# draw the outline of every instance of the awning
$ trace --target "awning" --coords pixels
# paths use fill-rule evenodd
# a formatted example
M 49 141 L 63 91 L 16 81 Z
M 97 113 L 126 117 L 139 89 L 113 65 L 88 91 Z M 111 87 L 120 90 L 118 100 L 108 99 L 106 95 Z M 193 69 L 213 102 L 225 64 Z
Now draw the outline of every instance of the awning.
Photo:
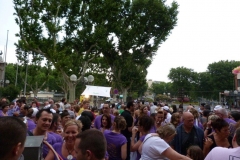
M 97 86 L 86 85 L 86 89 L 84 91 L 81 95 L 90 95 L 99 96 L 106 97 L 110 97 L 110 93 L 111 87 L 107 87 Z

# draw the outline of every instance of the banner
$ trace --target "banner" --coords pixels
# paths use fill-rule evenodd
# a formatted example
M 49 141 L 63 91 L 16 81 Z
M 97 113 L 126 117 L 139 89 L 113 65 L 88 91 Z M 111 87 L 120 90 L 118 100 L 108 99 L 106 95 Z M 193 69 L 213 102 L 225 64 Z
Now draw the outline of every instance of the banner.
M 107 87 L 97 86 L 86 85 L 86 89 L 84 91 L 81 95 L 88 95 L 99 96 L 106 97 L 110 97 L 110 93 L 111 87 Z

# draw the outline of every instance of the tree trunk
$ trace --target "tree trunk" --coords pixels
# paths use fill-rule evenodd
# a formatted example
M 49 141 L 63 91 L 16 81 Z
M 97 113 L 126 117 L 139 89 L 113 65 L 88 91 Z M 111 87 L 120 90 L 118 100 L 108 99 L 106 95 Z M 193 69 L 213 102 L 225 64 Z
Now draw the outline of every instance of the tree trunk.
M 73 103 L 75 100 L 75 94 L 76 84 L 71 82 L 69 84 L 68 82 L 69 90 L 69 103 Z
M 127 91 L 128 89 L 127 88 L 123 88 L 122 90 L 123 94 L 123 102 L 126 102 L 127 98 Z

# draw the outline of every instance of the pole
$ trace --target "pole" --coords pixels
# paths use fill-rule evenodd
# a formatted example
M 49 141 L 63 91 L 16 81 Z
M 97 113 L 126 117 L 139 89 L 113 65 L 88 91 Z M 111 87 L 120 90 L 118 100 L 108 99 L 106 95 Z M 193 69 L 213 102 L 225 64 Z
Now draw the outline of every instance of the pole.
M 24 97 L 26 97 L 26 87 L 27 81 L 28 67 L 29 55 L 28 53 L 28 58 L 26 68 L 26 73 L 25 77 L 24 90 Z
M 6 65 L 6 60 L 7 52 L 8 38 L 8 32 L 9 32 L 7 29 L 7 34 L 6 47 L 4 47 L 5 49 L 4 61 L 4 65 L 3 76 L 2 82 L 3 80 L 3 82 L 2 86 L 5 87 L 5 79 Z
M 17 86 L 17 82 L 18 70 L 18 62 L 17 60 L 17 64 L 16 77 L 15 82 L 15 86 Z

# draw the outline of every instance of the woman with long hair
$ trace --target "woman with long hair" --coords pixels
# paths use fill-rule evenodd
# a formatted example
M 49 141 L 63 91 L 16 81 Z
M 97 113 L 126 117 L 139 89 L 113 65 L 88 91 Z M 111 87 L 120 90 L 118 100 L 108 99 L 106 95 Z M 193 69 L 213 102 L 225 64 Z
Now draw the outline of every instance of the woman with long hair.
M 112 131 L 106 130 L 105 129 L 104 135 L 106 139 L 107 145 L 107 151 L 109 156 L 109 160 L 125 160 L 127 156 L 127 140 L 125 136 L 121 134 L 121 130 L 123 130 L 125 129 L 127 124 L 125 119 L 121 116 L 116 116 L 113 123 L 112 127 L 113 129 Z
M 148 107 L 146 105 L 142 105 L 140 108 L 139 115 L 139 117 L 146 116 L 148 116 Z
M 110 115 L 104 114 L 103 114 L 101 118 L 101 126 L 100 131 L 103 132 L 106 130 L 110 130 L 111 126 L 112 126 L 111 117 Z
M 67 121 L 64 126 L 63 136 L 64 138 L 64 142 L 59 143 L 55 143 L 53 146 L 54 149 L 63 160 L 76 160 L 75 156 L 76 157 L 74 149 L 75 142 L 77 134 L 81 132 L 82 127 L 82 123 L 80 121 L 71 119 L 72 120 Z M 53 151 L 49 150 L 49 152 L 45 159 L 46 160 L 55 160 L 57 159 L 56 155 L 54 155 Z
M 179 113 L 177 112 L 172 114 L 170 123 L 176 128 L 181 122 L 181 117 Z

